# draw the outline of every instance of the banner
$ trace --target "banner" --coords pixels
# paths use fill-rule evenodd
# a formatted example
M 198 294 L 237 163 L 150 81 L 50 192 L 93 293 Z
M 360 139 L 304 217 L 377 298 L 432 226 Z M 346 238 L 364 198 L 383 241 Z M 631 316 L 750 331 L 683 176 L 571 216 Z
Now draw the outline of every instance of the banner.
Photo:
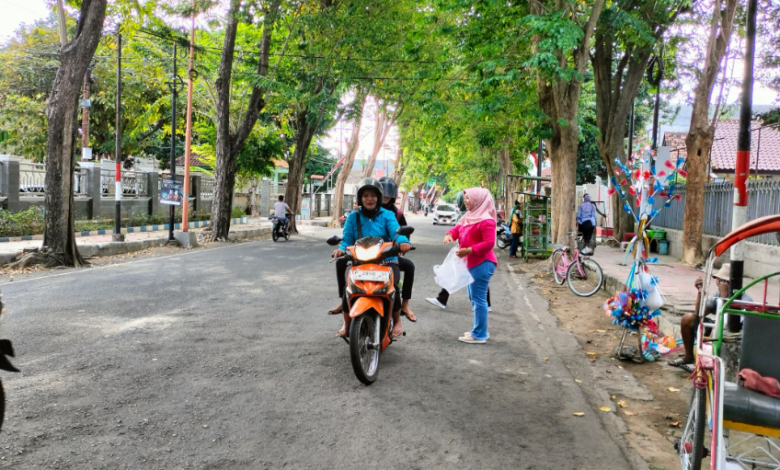
M 183 185 L 184 179 L 183 175 L 176 175 L 175 180 L 173 175 L 168 174 L 163 176 L 160 195 L 160 204 L 172 205 L 181 207 L 183 199 Z

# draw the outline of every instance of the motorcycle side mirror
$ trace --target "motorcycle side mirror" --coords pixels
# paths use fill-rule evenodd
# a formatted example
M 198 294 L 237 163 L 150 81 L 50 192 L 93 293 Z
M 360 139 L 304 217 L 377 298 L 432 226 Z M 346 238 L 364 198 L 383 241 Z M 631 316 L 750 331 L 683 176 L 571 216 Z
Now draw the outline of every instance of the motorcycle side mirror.
M 402 226 L 398 228 L 396 232 L 398 235 L 409 236 L 414 233 L 415 229 L 413 227 L 409 226 Z
M 342 238 L 337 235 L 334 235 L 326 240 L 326 243 L 331 246 L 337 246 L 341 242 Z

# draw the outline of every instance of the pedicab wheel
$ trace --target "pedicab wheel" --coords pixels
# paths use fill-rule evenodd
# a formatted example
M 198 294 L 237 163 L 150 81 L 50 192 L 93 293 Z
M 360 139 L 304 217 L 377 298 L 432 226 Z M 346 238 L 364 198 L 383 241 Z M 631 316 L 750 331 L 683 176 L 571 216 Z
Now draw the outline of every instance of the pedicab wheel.
M 603 273 L 599 265 L 594 260 L 587 258 L 581 258 L 579 265 L 575 260 L 570 264 L 566 272 L 566 277 L 567 283 L 571 291 L 577 295 L 583 297 L 588 297 L 593 295 L 600 289 L 603 279 Z
M 680 440 L 677 444 L 677 449 L 680 459 L 682 470 L 700 470 L 704 454 L 704 436 L 706 424 L 706 400 L 707 388 L 694 388 L 688 414 L 681 436 Z
M 366 313 L 353 319 L 350 326 L 349 337 L 349 343 L 351 360 L 354 372 L 358 379 L 363 383 L 370 386 L 377 378 L 378 374 L 380 349 L 369 349 L 369 344 L 373 343 L 373 339 L 377 318 L 377 314 Z
M 558 285 L 562 285 L 565 281 L 565 278 L 563 274 L 559 273 L 559 270 L 563 270 L 564 265 L 562 252 L 559 250 L 555 250 L 552 255 L 552 269 L 555 281 Z

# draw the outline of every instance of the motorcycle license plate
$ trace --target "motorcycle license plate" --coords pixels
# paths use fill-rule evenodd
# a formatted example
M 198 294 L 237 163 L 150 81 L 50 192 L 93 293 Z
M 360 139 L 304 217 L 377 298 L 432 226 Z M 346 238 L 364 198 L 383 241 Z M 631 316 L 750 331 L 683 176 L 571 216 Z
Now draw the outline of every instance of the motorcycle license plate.
M 363 281 L 384 282 L 388 282 L 390 278 L 390 271 L 375 271 L 357 270 L 352 271 L 352 281 Z

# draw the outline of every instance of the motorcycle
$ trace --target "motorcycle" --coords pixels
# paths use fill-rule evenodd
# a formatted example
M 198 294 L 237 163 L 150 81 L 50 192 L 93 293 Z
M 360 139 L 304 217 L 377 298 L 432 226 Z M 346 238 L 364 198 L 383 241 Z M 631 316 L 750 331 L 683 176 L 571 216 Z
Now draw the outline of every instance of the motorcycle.
M 370 385 L 377 379 L 380 359 L 380 354 L 394 341 L 390 336 L 391 319 L 394 297 L 402 294 L 395 287 L 392 268 L 380 264 L 383 260 L 398 256 L 401 248 L 395 241 L 385 242 L 379 237 L 363 237 L 355 242 L 354 246 L 347 247 L 344 254 L 351 266 L 347 268 L 346 289 L 343 301 L 345 311 L 349 311 L 351 322 L 348 334 L 344 339 L 349 344 L 351 361 L 354 373 L 363 384 Z M 414 231 L 414 227 L 404 226 L 397 230 L 397 235 L 410 236 Z M 329 245 L 338 246 L 342 238 L 336 235 L 326 240 Z
M 501 249 L 505 249 L 511 244 L 512 240 L 512 234 L 509 226 L 503 223 L 497 227 L 496 242 L 497 246 Z
M 286 239 L 284 240 L 289 240 L 290 235 L 288 230 L 289 222 L 289 217 L 287 222 L 282 222 L 282 220 L 275 216 L 274 216 L 272 220 L 273 227 L 272 228 L 272 238 L 275 243 L 280 237 Z
M 11 341 L 4 339 L 0 339 L 0 370 L 12 372 L 20 372 L 17 368 L 13 366 L 6 356 L 15 357 L 14 350 Z M 0 430 L 4 421 L 6 400 L 5 399 L 5 393 L 3 387 L 2 380 L 0 380 Z M 4 314 L 5 308 L 2 300 L 2 296 L 0 296 L 0 317 Z
M 352 211 L 345 211 L 343 215 L 341 216 L 339 220 L 341 228 L 343 228 L 345 225 L 346 220 L 349 215 Z

